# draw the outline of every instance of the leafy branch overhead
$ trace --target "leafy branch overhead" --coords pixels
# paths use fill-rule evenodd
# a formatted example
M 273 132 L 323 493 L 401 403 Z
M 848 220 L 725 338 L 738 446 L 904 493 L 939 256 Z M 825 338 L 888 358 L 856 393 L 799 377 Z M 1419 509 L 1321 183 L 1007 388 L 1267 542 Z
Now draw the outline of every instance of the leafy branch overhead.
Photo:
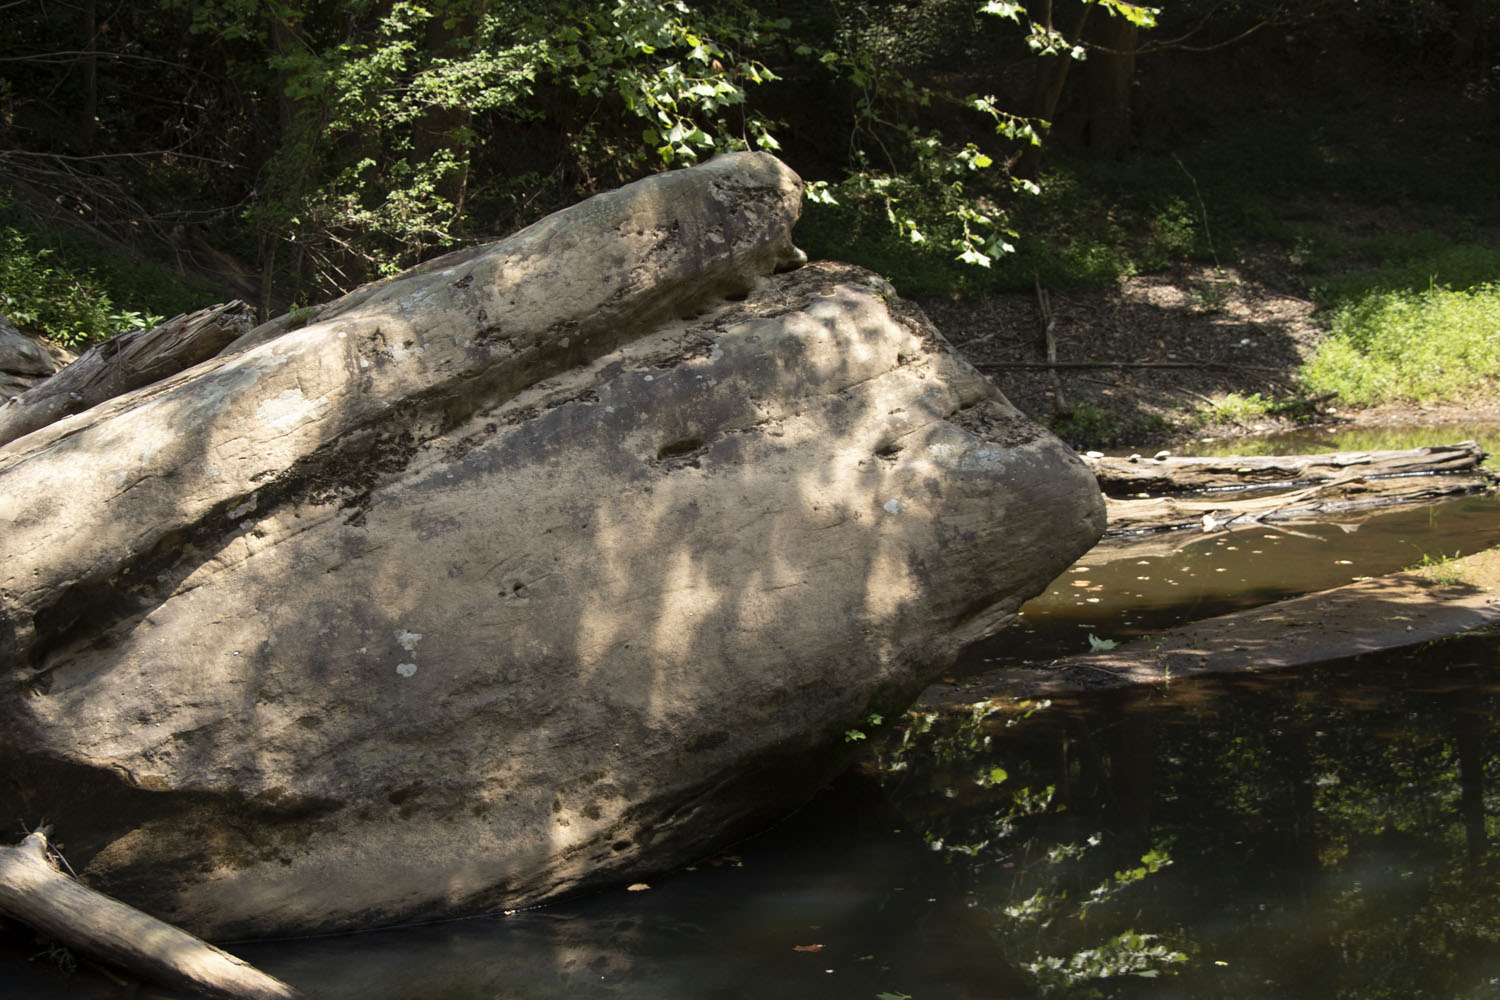
M 1005 201 L 1038 188 L 1031 177 L 1011 176 L 1018 150 L 1042 143 L 1047 119 L 981 88 L 1019 60 L 1086 56 L 1089 42 L 1053 24 L 1050 1 L 1031 12 L 1016 3 L 948 0 L 884 6 L 849 0 L 807 9 L 747 0 L 713 5 L 667 0 L 271 0 L 155 0 L 80 26 L 74 7 L 44 2 L 0 26 L 0 44 L 15 55 L 0 61 L 0 87 L 10 111 L 0 125 L 0 184 L 20 179 L 80 215 L 117 215 L 166 244 L 184 227 L 212 230 L 215 244 L 256 263 L 262 300 L 308 301 L 416 263 L 437 252 L 517 227 L 584 194 L 726 150 L 779 151 L 808 179 L 810 200 L 878 214 L 903 239 L 984 267 L 1014 247 Z M 1155 10 L 1114 0 L 1067 0 L 1073 6 L 1149 28 Z M 954 75 L 943 70 L 960 50 L 975 68 Z M 83 120 L 59 110 L 68 105 L 94 110 Z

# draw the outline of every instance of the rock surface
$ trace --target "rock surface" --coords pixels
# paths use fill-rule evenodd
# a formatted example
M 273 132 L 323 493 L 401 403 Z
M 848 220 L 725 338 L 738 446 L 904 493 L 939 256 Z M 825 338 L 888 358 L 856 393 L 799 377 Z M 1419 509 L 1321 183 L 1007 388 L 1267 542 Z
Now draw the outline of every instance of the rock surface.
M 8 556 L 0 571 L 0 798 L 9 822 L 49 817 L 89 884 L 201 935 L 222 938 L 337 930 L 521 906 L 683 862 L 767 822 L 807 797 L 845 762 L 844 730 L 904 707 L 966 643 L 996 629 L 1103 532 L 1103 505 L 1091 474 L 1062 444 L 1020 415 L 877 277 L 840 265 L 792 267 L 800 181 L 771 156 L 738 153 L 589 200 L 497 244 L 465 251 L 244 335 L 219 357 L 0 447 L 0 515 Z
M 57 357 L 36 340 L 23 334 L 4 316 L 0 314 L 0 400 L 5 400 L 20 394 L 46 379 L 72 357 L 66 352 L 56 348 Z

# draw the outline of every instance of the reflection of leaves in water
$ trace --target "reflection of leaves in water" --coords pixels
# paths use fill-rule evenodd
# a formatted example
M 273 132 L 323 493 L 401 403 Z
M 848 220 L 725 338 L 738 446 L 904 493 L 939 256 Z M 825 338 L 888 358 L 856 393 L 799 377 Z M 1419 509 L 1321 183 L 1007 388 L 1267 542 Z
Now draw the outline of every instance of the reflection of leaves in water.
M 996 926 L 1002 940 L 1012 941 L 1018 954 L 1027 949 L 1036 957 L 1019 962 L 1045 992 L 1066 991 L 1100 980 L 1127 975 L 1151 978 L 1188 959 L 1186 954 L 1162 942 L 1160 935 L 1128 929 L 1116 932 L 1100 943 L 1087 947 L 1078 939 L 1103 932 L 1103 928 L 1091 928 L 1084 922 L 1092 909 L 1118 902 L 1127 889 L 1172 864 L 1167 851 L 1157 846 L 1142 856 L 1138 866 L 1121 870 L 1105 877 L 1075 903 L 1068 892 L 1078 862 L 1103 839 L 1096 833 L 1083 844 L 1054 844 L 1025 876 L 1041 883 L 1024 901 L 999 908 L 999 913 L 1009 920 Z M 1060 944 L 1073 950 L 1065 954 L 1048 954 Z M 1078 931 L 1068 935 L 1070 926 Z
M 1095 981 L 1125 975 L 1153 978 L 1159 975 L 1165 966 L 1187 961 L 1187 956 L 1158 942 L 1156 935 L 1125 931 L 1111 938 L 1098 947 L 1078 950 L 1067 957 L 1045 956 L 1025 966 L 1046 992 L 1067 989 Z
M 881 772 L 892 802 L 941 849 L 975 912 L 984 914 L 996 956 L 1051 992 L 1153 996 L 1135 976 L 1176 972 L 1181 996 L 1260 995 L 1269 982 L 1285 997 L 1490 996 L 1500 967 L 1500 735 L 1500 636 L 1493 632 L 1317 668 L 1185 682 L 1172 688 L 1127 692 L 1044 713 L 1009 731 L 1010 711 L 987 702 L 957 717 L 932 721 L 902 746 L 886 742 L 886 760 L 904 767 Z M 1180 951 L 1204 957 L 1186 964 Z
M 910 782 L 914 796 L 938 798 L 940 805 L 915 807 L 913 814 L 922 816 L 924 842 L 962 870 L 971 907 L 989 914 L 993 941 L 1009 966 L 1026 971 L 1044 992 L 1074 992 L 1098 981 L 1121 976 L 1155 976 L 1188 959 L 1157 935 L 1122 925 L 1124 900 L 1132 887 L 1172 864 L 1165 845 L 1155 845 L 1132 864 L 1088 878 L 1102 860 L 1089 855 L 1104 842 L 1101 833 L 1078 840 L 1056 838 L 1052 833 L 1064 809 L 1056 800 L 1056 786 L 1020 778 L 994 760 L 990 731 L 1001 721 L 1015 726 L 1049 704 L 992 700 L 972 704 L 967 713 L 947 720 L 933 713 L 913 713 L 903 732 L 890 735 L 877 750 L 877 767 L 887 786 Z

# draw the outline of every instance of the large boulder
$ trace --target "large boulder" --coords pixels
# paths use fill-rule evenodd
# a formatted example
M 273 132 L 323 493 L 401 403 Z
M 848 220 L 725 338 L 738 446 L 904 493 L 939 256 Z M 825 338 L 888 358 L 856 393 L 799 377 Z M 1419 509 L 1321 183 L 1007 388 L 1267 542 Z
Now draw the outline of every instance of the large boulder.
M 736 154 L 601 195 L 494 245 L 454 254 L 325 306 L 251 331 L 211 361 L 43 428 L 0 448 L 0 517 L 7 556 L 0 571 L 0 821 L 53 822 L 73 864 L 91 884 L 201 934 L 222 938 L 334 930 L 516 907 L 686 861 L 796 806 L 847 760 L 846 730 L 903 708 L 969 642 L 994 631 L 1102 533 L 1103 509 L 1093 477 L 1064 445 L 1020 415 L 881 279 L 848 266 L 799 264 L 790 236 L 801 196 L 798 178 L 766 154 Z

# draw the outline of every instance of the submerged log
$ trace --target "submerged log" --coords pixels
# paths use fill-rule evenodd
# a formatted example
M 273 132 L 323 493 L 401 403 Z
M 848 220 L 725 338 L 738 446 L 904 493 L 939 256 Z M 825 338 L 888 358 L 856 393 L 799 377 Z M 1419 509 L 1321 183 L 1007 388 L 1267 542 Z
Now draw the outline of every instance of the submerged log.
M 1475 441 L 1466 441 L 1455 445 L 1384 451 L 1358 451 L 1294 456 L 1255 456 L 1171 457 L 1159 458 L 1090 456 L 1085 460 L 1107 495 L 1117 496 L 1147 493 L 1189 492 L 1195 490 L 1282 486 L 1305 486 L 1356 475 L 1365 479 L 1471 472 L 1477 471 L 1486 454 Z
M 25 837 L 18 846 L 0 847 L 0 911 L 38 930 L 57 943 L 166 987 L 188 990 L 227 1000 L 296 1000 L 304 994 L 227 953 L 171 925 L 87 887 L 55 868 L 48 857 L 46 836 L 40 830 Z
M 67 367 L 0 406 L 0 444 L 6 443 L 63 418 L 140 387 L 150 385 L 217 355 L 221 350 L 251 328 L 254 310 L 239 300 L 176 317 L 148 330 L 130 331 L 90 349 Z

